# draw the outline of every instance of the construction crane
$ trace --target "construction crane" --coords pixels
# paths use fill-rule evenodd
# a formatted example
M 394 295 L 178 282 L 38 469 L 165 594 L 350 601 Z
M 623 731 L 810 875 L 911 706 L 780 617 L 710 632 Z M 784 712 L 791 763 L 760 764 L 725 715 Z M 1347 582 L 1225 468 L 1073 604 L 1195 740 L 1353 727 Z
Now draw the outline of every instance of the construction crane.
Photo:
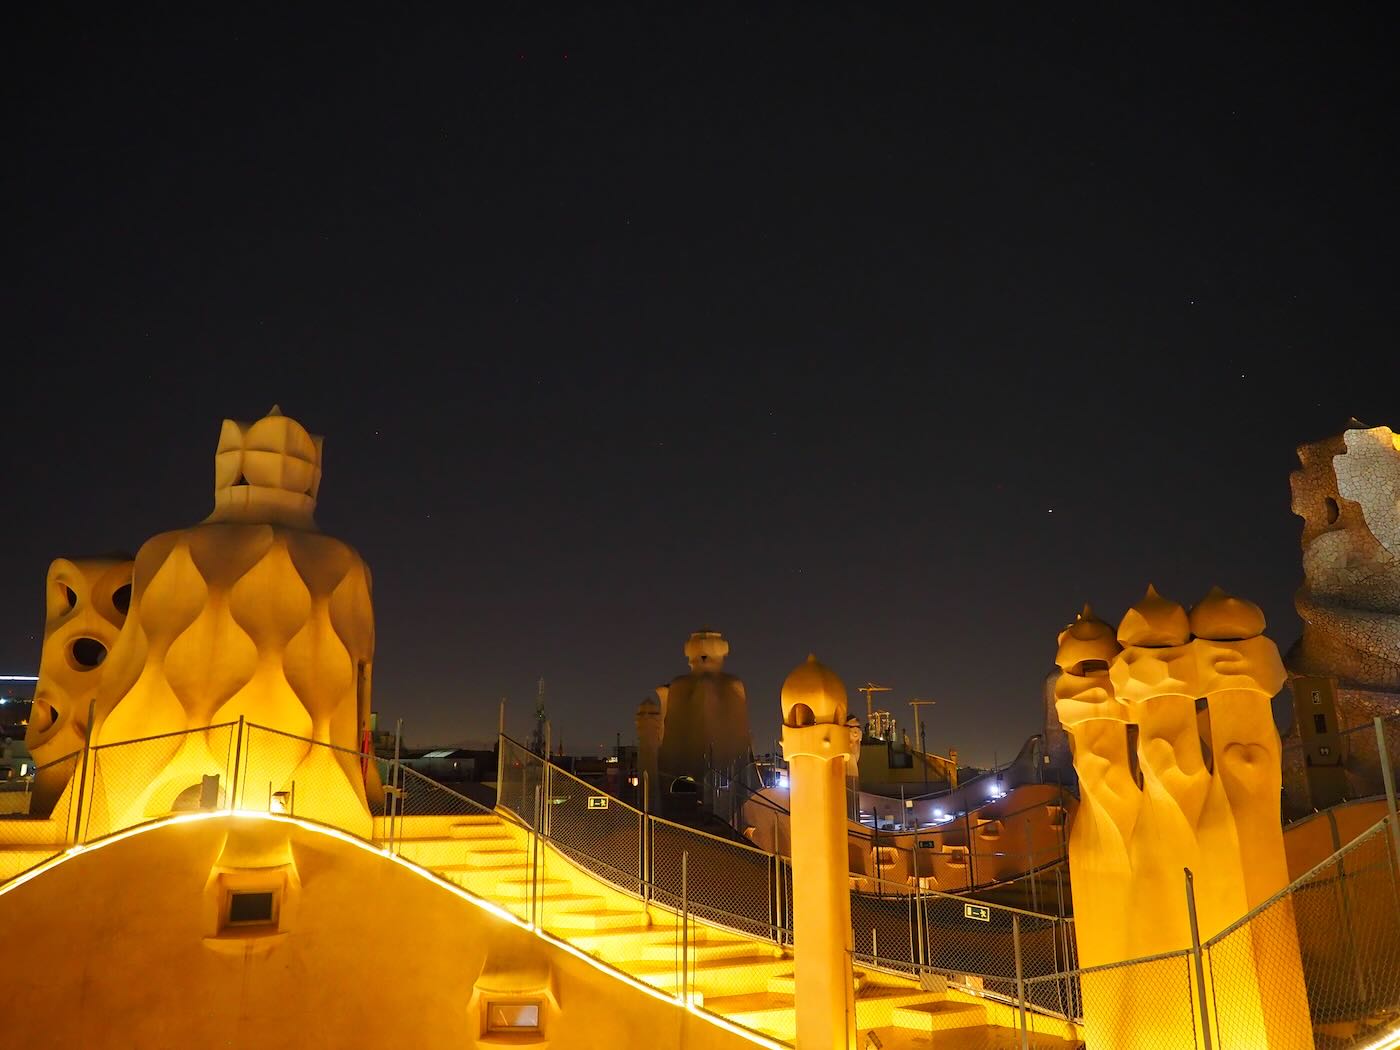
M 867 702 L 866 733 L 873 735 L 871 727 L 873 720 L 873 693 L 891 691 L 892 687 L 877 685 L 868 681 L 864 686 L 858 687 L 858 691 L 865 693 Z

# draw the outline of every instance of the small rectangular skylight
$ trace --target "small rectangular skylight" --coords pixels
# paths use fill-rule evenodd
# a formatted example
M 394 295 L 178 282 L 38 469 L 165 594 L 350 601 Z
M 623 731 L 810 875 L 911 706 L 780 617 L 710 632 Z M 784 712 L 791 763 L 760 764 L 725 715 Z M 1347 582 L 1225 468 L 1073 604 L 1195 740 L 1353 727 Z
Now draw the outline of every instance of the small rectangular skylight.
M 487 1032 L 538 1031 L 540 1019 L 540 1005 L 538 1000 L 531 1001 L 491 1002 L 487 1009 Z
M 275 917 L 274 908 L 274 892 L 235 892 L 230 895 L 228 914 L 228 925 L 255 925 L 272 923 Z

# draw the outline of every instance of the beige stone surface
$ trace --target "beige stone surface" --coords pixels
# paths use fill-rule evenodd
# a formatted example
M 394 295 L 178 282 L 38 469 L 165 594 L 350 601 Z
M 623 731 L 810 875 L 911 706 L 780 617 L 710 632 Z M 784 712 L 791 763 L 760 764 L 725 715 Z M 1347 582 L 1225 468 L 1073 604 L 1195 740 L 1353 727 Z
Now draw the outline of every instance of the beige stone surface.
M 1060 634 L 1056 694 L 1059 717 L 1070 734 L 1082 796 L 1070 830 L 1069 849 L 1080 963 L 1088 966 L 1182 950 L 1192 943 L 1183 869 L 1192 871 L 1200 936 L 1206 940 L 1272 896 L 1289 881 L 1280 822 L 1280 743 L 1270 704 L 1286 678 L 1276 647 L 1263 635 L 1264 619 L 1257 606 L 1214 589 L 1189 612 L 1150 589 L 1124 616 L 1116 634 L 1086 611 Z M 1296 936 L 1291 918 L 1250 936 L 1256 965 L 1215 974 L 1216 993 L 1229 999 L 1234 1019 L 1249 1029 L 1261 1048 L 1312 1046 Z M 1190 1010 L 1158 1011 L 1128 993 L 1131 971 L 1107 971 L 1085 984 L 1085 1013 L 1090 1040 L 1110 1045 L 1114 1032 L 1152 1033 L 1170 1045 L 1190 1045 L 1190 1031 L 1166 1031 L 1171 1019 L 1190 1019 Z
M 671 997 L 648 993 L 370 848 L 308 827 L 264 817 L 224 816 L 156 827 L 75 856 L 29 881 L 0 891 L 0 925 L 25 948 L 27 983 L 22 1006 L 5 1017 L 6 1046 L 85 1048 L 89 1050 L 188 1050 L 205 1047 L 259 1047 L 268 1050 L 300 1050 L 304 1047 L 412 1047 L 449 1050 L 506 1045 L 578 1050 L 654 1047 L 660 1050 L 727 1050 L 754 1044 L 691 1013 Z M 275 923 L 265 927 L 227 927 L 227 893 L 271 888 L 281 895 Z M 492 1037 L 484 1030 L 492 1002 L 539 1003 L 541 1032 Z
M 76 772 L 77 762 L 57 762 L 84 747 L 90 704 L 96 696 L 106 660 L 125 621 L 131 592 L 133 564 L 128 558 L 58 558 L 51 563 L 46 580 L 45 599 L 46 614 L 38 677 L 25 742 L 37 765 L 50 767 L 36 776 L 30 814 L 48 814 Z
M 658 761 L 660 778 L 666 783 L 688 776 L 700 784 L 707 769 L 726 770 L 749 759 L 752 749 L 745 687 L 741 680 L 723 669 L 730 645 L 718 631 L 703 630 L 691 634 L 684 647 L 691 671 L 670 681 L 663 695 L 663 734 L 659 744 Z
M 837 675 L 811 656 L 788 675 L 781 692 L 783 753 L 790 769 L 792 894 L 795 965 L 796 1041 L 797 1050 L 844 1050 L 855 1045 L 856 1015 L 851 955 L 852 937 L 847 849 L 846 783 L 850 736 L 847 725 L 847 692 Z
M 1341 760 L 1348 798 L 1377 795 L 1383 787 L 1375 737 L 1364 729 L 1374 717 L 1400 713 L 1400 438 L 1388 427 L 1354 423 L 1342 433 L 1297 449 L 1301 467 L 1290 476 L 1293 512 L 1304 520 L 1301 538 L 1304 580 L 1294 600 L 1303 625 L 1302 635 L 1285 658 L 1290 674 L 1337 679 L 1336 708 L 1341 731 L 1359 727 L 1364 731 L 1343 736 Z M 1308 810 L 1310 797 L 1302 746 L 1290 747 L 1285 766 L 1286 793 L 1295 815 Z M 1286 741 L 1292 746 L 1300 743 L 1296 725 Z M 1391 756 L 1400 758 L 1399 739 L 1391 745 Z
M 321 440 L 276 409 L 251 425 L 224 420 L 215 457 L 215 507 L 204 523 L 156 535 L 141 546 L 135 561 L 129 613 L 101 668 L 93 742 L 103 745 L 172 733 L 159 741 L 103 754 L 113 774 L 94 781 L 88 832 L 95 835 L 188 805 L 206 775 L 228 775 L 230 731 L 188 732 L 242 719 L 289 735 L 251 734 L 244 741 L 241 781 L 266 804 L 269 791 L 296 789 L 298 812 L 364 833 L 370 825 L 364 774 L 355 756 L 309 745 L 294 736 L 356 752 L 369 718 L 374 632 L 369 569 L 352 547 L 319 531 L 312 516 L 321 477 Z M 232 802 L 231 784 L 221 784 L 221 803 Z

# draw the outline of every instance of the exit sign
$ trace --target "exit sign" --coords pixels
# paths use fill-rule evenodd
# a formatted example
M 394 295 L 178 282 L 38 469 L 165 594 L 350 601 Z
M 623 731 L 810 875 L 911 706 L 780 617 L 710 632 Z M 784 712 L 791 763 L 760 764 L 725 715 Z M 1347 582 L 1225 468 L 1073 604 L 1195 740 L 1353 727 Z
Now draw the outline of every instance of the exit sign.
M 990 922 L 990 909 L 988 906 L 972 904 L 964 904 L 964 914 L 966 918 L 984 922 Z
M 588 796 L 587 803 L 587 808 L 601 810 L 608 808 L 609 799 L 607 795 L 596 796 Z

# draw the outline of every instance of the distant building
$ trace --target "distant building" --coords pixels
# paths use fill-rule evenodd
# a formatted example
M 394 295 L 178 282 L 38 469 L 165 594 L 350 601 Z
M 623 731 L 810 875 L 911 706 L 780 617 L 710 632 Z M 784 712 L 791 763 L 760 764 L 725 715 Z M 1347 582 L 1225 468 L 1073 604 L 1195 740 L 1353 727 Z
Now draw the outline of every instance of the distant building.
M 32 704 L 35 680 L 33 676 L 7 675 L 0 677 L 0 739 L 13 738 L 23 738 L 27 730 Z
M 400 761 L 403 765 L 435 780 L 448 781 L 480 781 L 488 768 L 492 778 L 495 774 L 495 758 L 493 752 L 460 748 L 436 748 L 432 749 L 411 749 L 400 753 Z

